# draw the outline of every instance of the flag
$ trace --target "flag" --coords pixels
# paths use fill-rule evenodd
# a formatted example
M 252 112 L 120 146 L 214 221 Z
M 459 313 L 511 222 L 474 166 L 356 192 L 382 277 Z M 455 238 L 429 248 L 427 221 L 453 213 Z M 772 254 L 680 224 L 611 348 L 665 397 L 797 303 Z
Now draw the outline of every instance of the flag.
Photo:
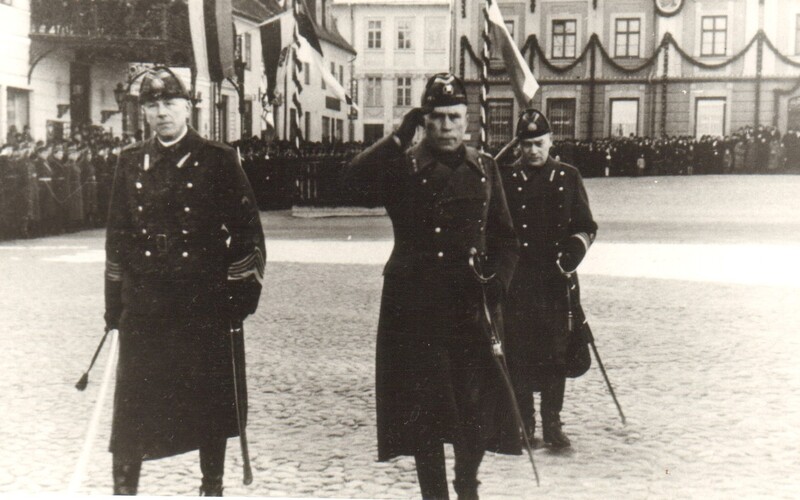
M 323 63 L 323 53 L 314 22 L 304 10 L 297 9 L 295 13 L 296 31 L 296 38 L 295 40 L 297 56 L 299 60 L 317 68 L 322 76 L 327 88 L 330 89 L 335 96 L 357 110 L 359 109 L 354 103 L 351 97 L 346 91 L 337 79 Z
M 188 4 L 191 38 L 195 65 L 198 75 L 208 75 L 211 81 L 218 82 L 234 76 L 234 42 L 232 9 L 231 0 L 189 0 Z
M 500 50 L 515 95 L 521 107 L 529 107 L 535 94 L 539 88 L 539 84 L 531 72 L 516 44 L 510 35 L 496 1 L 486 0 L 485 14 L 489 24 L 492 47 Z
M 277 91 L 277 77 L 278 69 L 282 63 L 281 61 L 285 48 L 282 41 L 286 38 L 283 33 L 286 31 L 287 27 L 282 18 L 290 12 L 282 12 L 263 22 L 259 26 L 262 51 L 262 57 L 266 81 L 267 95 L 270 101 L 274 101 Z

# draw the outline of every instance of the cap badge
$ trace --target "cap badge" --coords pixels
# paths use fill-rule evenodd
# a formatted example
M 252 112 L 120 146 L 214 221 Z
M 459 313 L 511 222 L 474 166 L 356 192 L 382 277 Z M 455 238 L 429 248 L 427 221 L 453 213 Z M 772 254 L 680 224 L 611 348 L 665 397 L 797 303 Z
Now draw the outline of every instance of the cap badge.
M 534 132 L 536 131 L 538 127 L 537 127 L 536 123 L 532 122 L 528 124 L 527 128 L 529 132 Z
M 453 85 L 449 83 L 448 83 L 443 86 L 442 93 L 445 95 L 453 95 L 454 91 Z

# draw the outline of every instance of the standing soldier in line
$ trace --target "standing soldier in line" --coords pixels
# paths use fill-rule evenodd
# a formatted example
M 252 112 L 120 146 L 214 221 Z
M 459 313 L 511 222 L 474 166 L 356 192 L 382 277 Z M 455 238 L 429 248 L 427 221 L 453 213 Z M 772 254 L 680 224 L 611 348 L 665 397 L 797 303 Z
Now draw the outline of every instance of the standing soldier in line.
M 84 219 L 84 226 L 95 227 L 100 219 L 98 210 L 97 195 L 97 180 L 92 151 L 92 147 L 85 147 L 78 161 L 79 162 L 82 187 Z
M 420 108 L 410 110 L 397 131 L 356 156 L 345 170 L 344 180 L 348 190 L 361 200 L 380 197 L 384 202 L 394 227 L 395 245 L 385 269 L 377 342 L 376 369 L 376 402 L 378 433 L 378 459 L 383 462 L 402 455 L 414 456 L 423 499 L 445 499 L 449 497 L 443 444 L 453 443 L 455 454 L 455 489 L 460 499 L 477 499 L 477 473 L 485 451 L 499 428 L 493 416 L 505 402 L 500 376 L 493 364 L 491 344 L 480 324 L 481 290 L 468 264 L 472 247 L 487 258 L 485 274 L 497 274 L 490 286 L 490 301 L 495 307 L 505 291 L 517 261 L 518 247 L 496 164 L 491 157 L 463 144 L 467 118 L 467 96 L 463 83 L 453 74 L 439 73 L 428 80 Z M 418 125 L 424 125 L 425 135 L 419 144 L 408 149 Z
M 110 447 L 113 457 L 114 494 L 136 494 L 142 462 L 199 450 L 202 479 L 200 495 L 221 496 L 227 438 L 239 435 L 239 424 L 244 425 L 246 408 L 245 378 L 241 369 L 235 379 L 232 365 L 243 367 L 244 351 L 241 325 L 246 316 L 257 310 L 265 262 L 264 238 L 256 202 L 235 150 L 224 145 L 206 140 L 187 125 L 192 105 L 184 83 L 166 67 L 156 67 L 143 77 L 139 93 L 146 118 L 157 136 L 123 149 L 114 176 L 106 239 L 105 328 L 119 330 L 120 346 Z M 237 404 L 243 421 L 237 419 Z
M 67 187 L 66 194 L 62 199 L 64 203 L 64 207 L 67 212 L 68 222 L 67 228 L 71 231 L 80 229 L 83 224 L 84 217 L 83 199 L 81 177 L 81 168 L 79 163 L 79 159 L 81 154 L 80 148 L 80 144 L 73 143 L 68 146 L 68 150 L 67 160 L 65 164 L 66 185 Z
M 574 338 L 569 329 L 582 324 L 583 314 L 578 301 L 578 281 L 575 271 L 595 238 L 597 226 L 592 217 L 586 192 L 579 172 L 572 166 L 555 161 L 549 154 L 552 142 L 549 122 L 539 110 L 529 109 L 522 113 L 517 125 L 520 156 L 512 165 L 501 168 L 503 182 L 517 235 L 521 243 L 520 260 L 512 280 L 505 305 L 505 319 L 508 359 L 523 417 L 527 422 L 530 437 L 534 435 L 535 423 L 532 392 L 541 391 L 541 413 L 544 443 L 554 448 L 568 448 L 572 443 L 563 432 L 560 417 L 565 391 L 565 379 L 572 369 L 568 342 Z M 574 327 L 567 318 L 571 308 L 574 315 Z
M 49 159 L 48 164 L 51 169 L 49 181 L 44 185 L 49 192 L 49 201 L 53 204 L 49 208 L 51 216 L 50 234 L 59 234 L 64 232 L 68 225 L 68 210 L 65 201 L 68 194 L 68 166 L 65 157 L 65 147 L 62 143 L 53 147 L 53 153 Z

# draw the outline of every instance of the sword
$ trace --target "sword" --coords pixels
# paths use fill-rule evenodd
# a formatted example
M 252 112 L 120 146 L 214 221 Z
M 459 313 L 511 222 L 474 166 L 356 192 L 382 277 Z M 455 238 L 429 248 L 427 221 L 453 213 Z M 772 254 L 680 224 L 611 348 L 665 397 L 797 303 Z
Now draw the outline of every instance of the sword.
M 243 485 L 250 485 L 253 481 L 253 476 L 250 461 L 248 443 L 246 433 L 246 425 L 240 404 L 238 381 L 240 372 L 244 368 L 239 366 L 236 361 L 236 346 L 235 337 L 240 334 L 243 339 L 243 328 L 241 322 L 235 325 L 231 322 L 230 327 L 230 333 L 231 357 L 233 373 L 234 393 L 234 399 L 243 463 Z
M 593 351 L 606 384 L 609 391 L 615 404 L 623 424 L 624 426 L 626 423 L 626 419 L 619 402 L 616 396 L 603 364 L 595 344 L 593 335 L 587 321 L 585 319 L 583 325 L 583 331 Z
M 523 438 L 523 442 L 532 466 L 537 486 L 540 485 L 539 477 L 534 458 L 531 443 L 525 427 L 516 397 L 504 354 L 503 347 L 489 308 L 486 291 L 486 286 L 491 280 L 497 277 L 493 274 L 487 277 L 482 274 L 481 265 L 479 261 L 477 248 L 470 248 L 469 264 L 481 286 L 483 312 L 486 325 L 486 331 L 492 346 L 493 359 L 502 377 L 507 394 L 512 407 L 514 417 L 518 428 Z
M 91 370 L 103 346 L 106 339 L 111 331 L 116 331 L 116 329 L 106 329 L 104 334 L 99 343 L 92 358 L 89 366 L 76 384 L 75 386 L 77 390 L 81 391 L 85 390 L 88 384 L 88 377 Z

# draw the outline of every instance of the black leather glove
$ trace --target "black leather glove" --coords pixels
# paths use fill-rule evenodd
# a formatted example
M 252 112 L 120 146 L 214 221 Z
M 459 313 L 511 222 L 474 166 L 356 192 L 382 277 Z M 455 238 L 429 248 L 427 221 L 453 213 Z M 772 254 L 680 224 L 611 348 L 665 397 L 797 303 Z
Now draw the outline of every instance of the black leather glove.
M 405 149 L 412 141 L 418 126 L 422 126 L 424 123 L 424 116 L 425 114 L 421 108 L 413 108 L 405 115 L 400 125 L 394 134 L 400 142 L 401 148 Z
M 557 260 L 557 264 L 562 273 L 571 273 L 575 271 L 585 256 L 587 249 L 582 240 L 576 236 L 571 236 L 559 245 L 560 251 L 559 256 Z

